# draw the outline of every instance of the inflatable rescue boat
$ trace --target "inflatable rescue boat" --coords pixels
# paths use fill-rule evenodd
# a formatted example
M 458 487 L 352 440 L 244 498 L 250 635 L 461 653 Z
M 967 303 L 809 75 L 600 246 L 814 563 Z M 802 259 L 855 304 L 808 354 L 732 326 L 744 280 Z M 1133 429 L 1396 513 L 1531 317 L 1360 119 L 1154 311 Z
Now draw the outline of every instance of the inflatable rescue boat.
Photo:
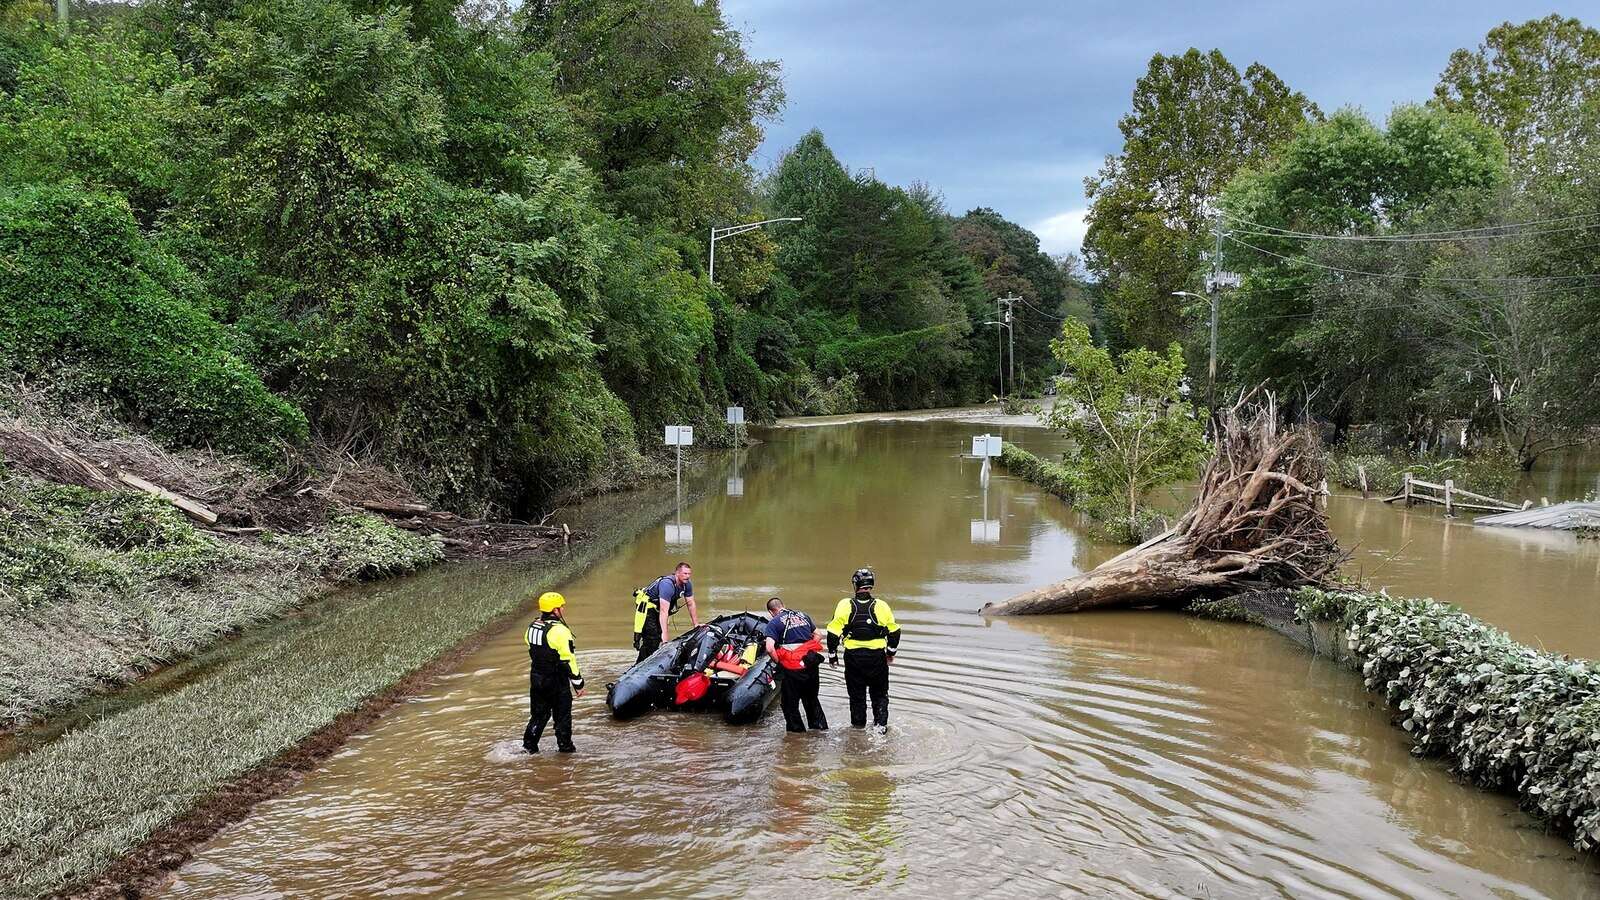
M 762 632 L 768 620 L 757 614 L 747 612 L 717 617 L 661 645 L 652 655 L 630 667 L 615 683 L 608 685 L 607 704 L 616 719 L 631 719 L 654 708 L 719 709 L 729 724 L 743 724 L 757 721 L 777 694 L 775 660 L 766 653 Z

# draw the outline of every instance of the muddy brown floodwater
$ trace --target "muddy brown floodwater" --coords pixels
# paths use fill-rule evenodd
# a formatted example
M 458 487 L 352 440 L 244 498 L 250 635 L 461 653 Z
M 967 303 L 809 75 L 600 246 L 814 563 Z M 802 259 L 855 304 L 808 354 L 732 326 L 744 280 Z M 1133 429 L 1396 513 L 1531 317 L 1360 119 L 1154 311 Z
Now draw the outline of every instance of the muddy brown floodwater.
M 983 493 L 976 465 L 957 456 L 973 424 L 931 420 L 772 430 L 744 456 L 728 489 L 682 511 L 693 544 L 669 547 L 657 528 L 564 589 L 592 691 L 576 703 L 576 757 L 519 753 L 526 708 L 526 657 L 519 630 L 505 632 L 422 695 L 395 709 L 299 785 L 205 845 L 165 889 L 174 897 L 363 897 L 377 895 L 701 897 L 804 897 L 915 892 L 924 896 L 1600 896 L 1600 864 L 1536 828 L 1509 800 L 1454 781 L 1440 763 L 1410 757 L 1404 737 L 1355 676 L 1262 629 L 1150 611 L 987 621 L 972 613 L 980 604 L 1096 564 L 1121 549 L 1096 542 L 1068 506 L 998 474 Z M 776 709 L 756 727 L 732 728 L 709 716 L 661 713 L 623 724 L 607 717 L 602 688 L 629 665 L 630 591 L 683 557 L 692 561 L 701 604 L 717 612 L 757 609 L 773 592 L 822 619 L 859 565 L 872 565 L 905 630 L 902 654 L 892 672 L 891 731 L 883 737 L 850 730 L 840 674 L 824 668 L 823 698 L 833 731 L 788 737 Z M 1550 649 L 1600 656 L 1596 617 L 1600 546 L 1557 535 L 1486 530 L 1342 496 L 1330 507 L 1340 539 L 1358 545 L 1356 564 L 1396 591 L 1445 598 Z M 509 590 L 527 575 L 515 566 L 463 568 L 458 590 Z M 1048 431 L 1006 428 L 1007 438 L 1042 454 L 1060 447 Z

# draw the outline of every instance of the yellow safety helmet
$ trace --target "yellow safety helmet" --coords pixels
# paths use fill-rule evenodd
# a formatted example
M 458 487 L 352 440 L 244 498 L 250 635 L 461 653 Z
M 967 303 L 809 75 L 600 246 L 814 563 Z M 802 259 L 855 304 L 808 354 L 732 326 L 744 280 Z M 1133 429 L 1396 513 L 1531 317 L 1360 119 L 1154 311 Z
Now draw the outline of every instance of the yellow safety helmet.
M 538 602 L 539 610 L 543 613 L 551 612 L 565 605 L 566 601 L 562 594 L 555 592 L 545 592 L 539 597 Z

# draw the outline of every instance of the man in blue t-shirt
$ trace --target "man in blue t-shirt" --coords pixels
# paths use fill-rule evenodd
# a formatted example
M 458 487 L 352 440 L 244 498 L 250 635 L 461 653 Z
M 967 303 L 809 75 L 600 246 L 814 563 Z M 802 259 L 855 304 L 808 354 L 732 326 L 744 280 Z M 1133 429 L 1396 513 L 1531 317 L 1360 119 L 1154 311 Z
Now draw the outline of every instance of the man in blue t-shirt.
M 679 562 L 671 574 L 662 576 L 635 594 L 636 607 L 634 645 L 639 653 L 636 661 L 642 661 L 652 654 L 665 641 L 670 639 L 669 617 L 678 610 L 680 601 L 687 606 L 693 627 L 699 627 L 699 620 L 691 577 L 692 570 L 688 562 Z
M 765 628 L 765 648 L 779 663 L 777 670 L 781 687 L 781 703 L 788 732 L 803 732 L 808 730 L 799 713 L 803 703 L 811 730 L 826 730 L 828 726 L 819 698 L 822 632 L 808 615 L 800 611 L 785 608 L 780 598 L 774 597 L 767 602 L 769 621 Z

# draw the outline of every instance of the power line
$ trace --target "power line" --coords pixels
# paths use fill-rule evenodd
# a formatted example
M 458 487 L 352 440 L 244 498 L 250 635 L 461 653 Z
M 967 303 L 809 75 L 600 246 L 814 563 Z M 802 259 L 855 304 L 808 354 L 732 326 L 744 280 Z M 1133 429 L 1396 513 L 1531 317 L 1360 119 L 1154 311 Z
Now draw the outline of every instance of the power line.
M 1019 297 L 1023 304 L 1038 314 L 1060 321 L 1064 321 L 1073 317 L 1067 316 L 1059 316 L 1045 311 L 1034 305 L 1023 296 Z
M 1389 243 L 1455 241 L 1462 240 L 1482 240 L 1512 237 L 1525 237 L 1584 230 L 1600 226 L 1600 221 L 1536 231 L 1515 231 L 1511 230 L 1589 219 L 1600 219 L 1600 214 L 1584 214 L 1548 219 L 1464 229 L 1384 235 L 1351 235 L 1321 234 L 1277 227 L 1256 222 L 1223 212 L 1224 217 L 1255 230 L 1248 233 L 1276 237 L 1315 240 L 1350 241 Z M 1246 229 L 1233 229 L 1242 233 Z
M 1311 318 L 1321 316 L 1332 316 L 1340 313 L 1408 309 L 1416 309 L 1419 304 L 1415 301 L 1406 303 L 1361 305 L 1340 308 L 1316 310 L 1306 313 L 1293 313 L 1266 315 L 1247 315 L 1247 319 L 1253 321 L 1298 318 Z M 1524 298 L 1566 293 L 1576 290 L 1592 290 L 1600 286 L 1571 286 L 1526 292 L 1520 295 Z M 1480 294 L 1467 294 L 1464 299 L 1486 301 L 1495 300 L 1492 296 Z M 1269 294 L 1250 294 L 1246 296 L 1273 296 Z
M 1239 245 L 1263 254 L 1290 262 L 1338 273 L 1373 278 L 1385 278 L 1443 282 L 1477 283 L 1485 281 L 1530 282 L 1569 281 L 1579 279 L 1590 279 L 1600 277 L 1600 273 L 1552 276 L 1493 276 L 1471 277 L 1433 276 L 1406 273 L 1395 273 L 1373 272 L 1329 265 L 1264 249 L 1239 239 L 1228 233 L 1225 238 Z

